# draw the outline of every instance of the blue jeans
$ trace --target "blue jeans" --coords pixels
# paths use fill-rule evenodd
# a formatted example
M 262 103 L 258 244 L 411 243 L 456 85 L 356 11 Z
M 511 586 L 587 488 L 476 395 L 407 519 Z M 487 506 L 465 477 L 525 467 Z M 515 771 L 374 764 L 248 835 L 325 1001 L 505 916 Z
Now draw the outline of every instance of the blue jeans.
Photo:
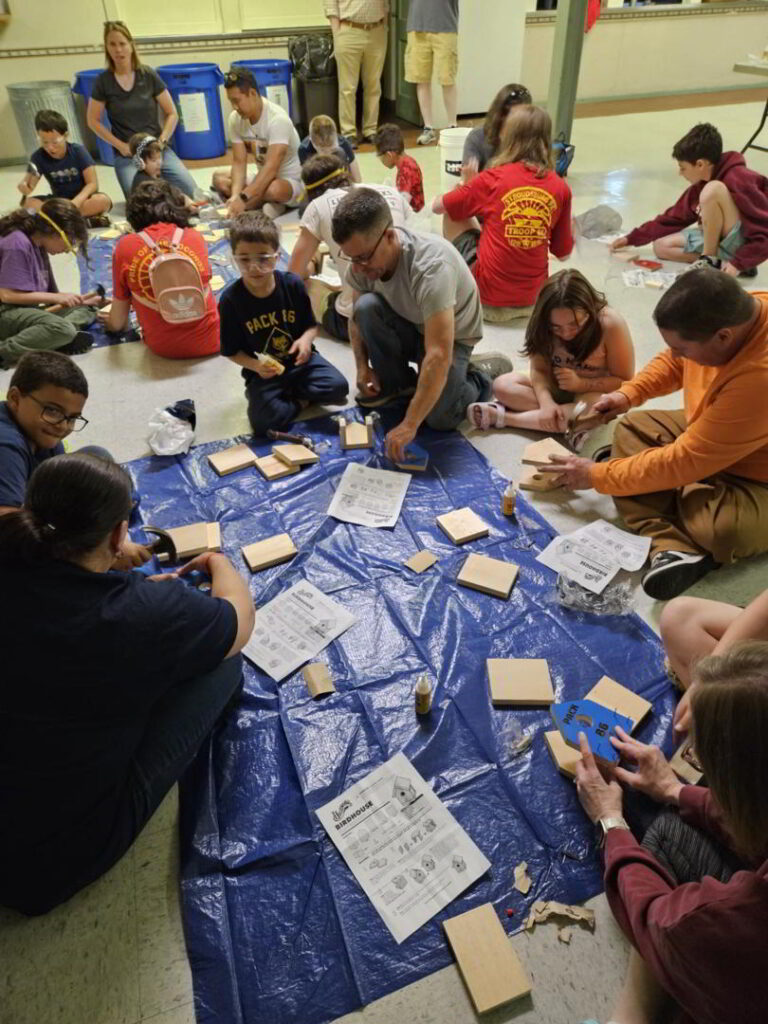
M 308 361 L 302 365 L 287 368 L 282 375 L 266 379 L 255 375 L 246 383 L 246 395 L 248 399 L 248 416 L 254 434 L 265 436 L 268 429 L 283 430 L 291 424 L 302 408 L 302 401 L 321 404 L 344 404 L 348 395 L 348 383 L 345 377 L 329 362 L 317 352 L 313 352 Z
M 177 155 L 170 147 L 165 147 L 163 155 L 162 177 L 178 188 L 190 198 L 194 197 L 199 188 L 188 170 Z M 128 198 L 134 178 L 138 171 L 132 157 L 125 157 L 115 152 L 115 172 L 125 197 Z
M 417 374 L 409 364 L 416 363 L 420 368 L 424 355 L 424 339 L 417 327 L 395 312 L 380 295 L 369 292 L 361 295 L 357 301 L 353 316 L 367 346 L 371 365 L 379 380 L 383 395 L 391 394 L 417 384 Z M 471 367 L 469 362 L 473 351 L 471 346 L 454 341 L 452 363 L 441 395 L 426 419 L 427 425 L 436 430 L 453 430 L 464 420 L 467 406 L 472 403 L 487 400 L 491 394 L 491 382 L 483 373 Z

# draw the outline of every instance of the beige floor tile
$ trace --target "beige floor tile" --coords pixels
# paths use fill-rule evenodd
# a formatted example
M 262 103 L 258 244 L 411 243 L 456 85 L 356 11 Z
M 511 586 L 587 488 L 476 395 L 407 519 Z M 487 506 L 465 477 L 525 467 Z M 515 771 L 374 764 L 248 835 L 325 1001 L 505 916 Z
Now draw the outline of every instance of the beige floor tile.
M 191 1002 L 171 1010 L 165 1011 L 151 1017 L 143 1017 L 138 1024 L 196 1024 L 195 1019 L 194 1005 Z
M 143 835 L 149 835 L 159 832 L 177 828 L 179 808 L 178 797 L 178 786 L 174 785 L 168 793 L 146 825 L 143 831 Z

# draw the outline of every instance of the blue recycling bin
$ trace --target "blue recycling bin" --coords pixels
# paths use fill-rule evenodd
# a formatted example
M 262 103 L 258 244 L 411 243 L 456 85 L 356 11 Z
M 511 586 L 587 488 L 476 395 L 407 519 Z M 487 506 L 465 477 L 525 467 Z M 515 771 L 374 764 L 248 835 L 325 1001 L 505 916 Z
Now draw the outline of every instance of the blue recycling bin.
M 72 87 L 72 92 L 82 96 L 86 104 L 90 98 L 95 80 L 103 72 L 104 68 L 84 70 L 76 73 L 74 83 Z M 114 154 L 113 147 L 99 137 L 94 135 L 96 139 L 98 150 L 102 163 L 110 166 L 114 166 Z M 101 122 L 107 129 L 111 130 L 111 125 L 105 110 L 101 118 Z
M 292 61 L 283 59 L 259 59 L 257 60 L 239 60 L 232 63 L 231 68 L 246 67 L 253 73 L 262 96 L 282 107 L 293 121 L 292 72 Z
M 228 151 L 218 86 L 225 80 L 221 70 L 215 63 L 196 62 L 192 63 L 157 66 L 156 71 L 169 90 L 179 115 L 179 123 L 170 142 L 180 158 L 196 160 L 222 156 Z

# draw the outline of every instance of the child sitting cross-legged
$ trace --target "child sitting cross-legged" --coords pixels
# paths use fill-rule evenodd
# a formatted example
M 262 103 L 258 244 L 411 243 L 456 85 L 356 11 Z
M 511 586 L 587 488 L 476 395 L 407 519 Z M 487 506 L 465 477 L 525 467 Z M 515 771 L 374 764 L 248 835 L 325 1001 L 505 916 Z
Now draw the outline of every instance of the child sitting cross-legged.
M 302 141 L 299 147 L 298 154 L 302 166 L 312 157 L 319 154 L 324 156 L 337 155 L 348 170 L 350 181 L 356 183 L 362 182 L 362 178 L 355 153 L 347 139 L 338 135 L 336 124 L 332 118 L 326 115 L 317 115 L 309 122 L 309 133 Z
M 550 432 L 564 433 L 576 401 L 581 398 L 590 405 L 605 392 L 614 391 L 634 374 L 634 348 L 628 327 L 622 316 L 608 305 L 604 296 L 576 269 L 567 269 L 554 274 L 541 289 L 526 331 L 524 353 L 530 360 L 530 377 L 516 372 L 501 375 L 493 381 L 493 402 L 471 404 L 466 412 L 471 424 L 480 429 L 512 427 Z
M 348 394 L 348 383 L 344 376 L 314 349 L 317 325 L 304 284 L 296 274 L 277 270 L 279 239 L 278 229 L 270 218 L 258 211 L 248 211 L 234 218 L 230 232 L 230 241 L 234 259 L 242 276 L 223 291 L 219 303 L 221 323 L 221 352 L 242 368 L 248 405 L 248 416 L 254 435 L 265 435 L 268 429 L 285 430 L 301 410 L 311 403 L 344 404 Z

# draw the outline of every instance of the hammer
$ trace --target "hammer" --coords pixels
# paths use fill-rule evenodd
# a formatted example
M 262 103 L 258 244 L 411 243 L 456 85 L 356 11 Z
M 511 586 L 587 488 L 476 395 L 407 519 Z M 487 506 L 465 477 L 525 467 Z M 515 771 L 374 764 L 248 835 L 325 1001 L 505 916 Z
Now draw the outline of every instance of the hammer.
M 176 547 L 172 537 L 169 532 L 163 529 L 150 526 L 143 526 L 144 533 L 153 535 L 158 538 L 151 547 L 157 558 L 158 562 L 174 564 L 178 561 L 178 556 Z
M 101 283 L 97 283 L 96 288 L 80 297 L 84 300 L 83 304 L 92 304 L 87 301 L 88 300 L 98 297 L 103 301 L 105 298 L 105 288 Z M 51 313 L 56 313 L 65 308 L 62 304 L 56 304 L 49 307 L 45 307 L 44 311 Z

